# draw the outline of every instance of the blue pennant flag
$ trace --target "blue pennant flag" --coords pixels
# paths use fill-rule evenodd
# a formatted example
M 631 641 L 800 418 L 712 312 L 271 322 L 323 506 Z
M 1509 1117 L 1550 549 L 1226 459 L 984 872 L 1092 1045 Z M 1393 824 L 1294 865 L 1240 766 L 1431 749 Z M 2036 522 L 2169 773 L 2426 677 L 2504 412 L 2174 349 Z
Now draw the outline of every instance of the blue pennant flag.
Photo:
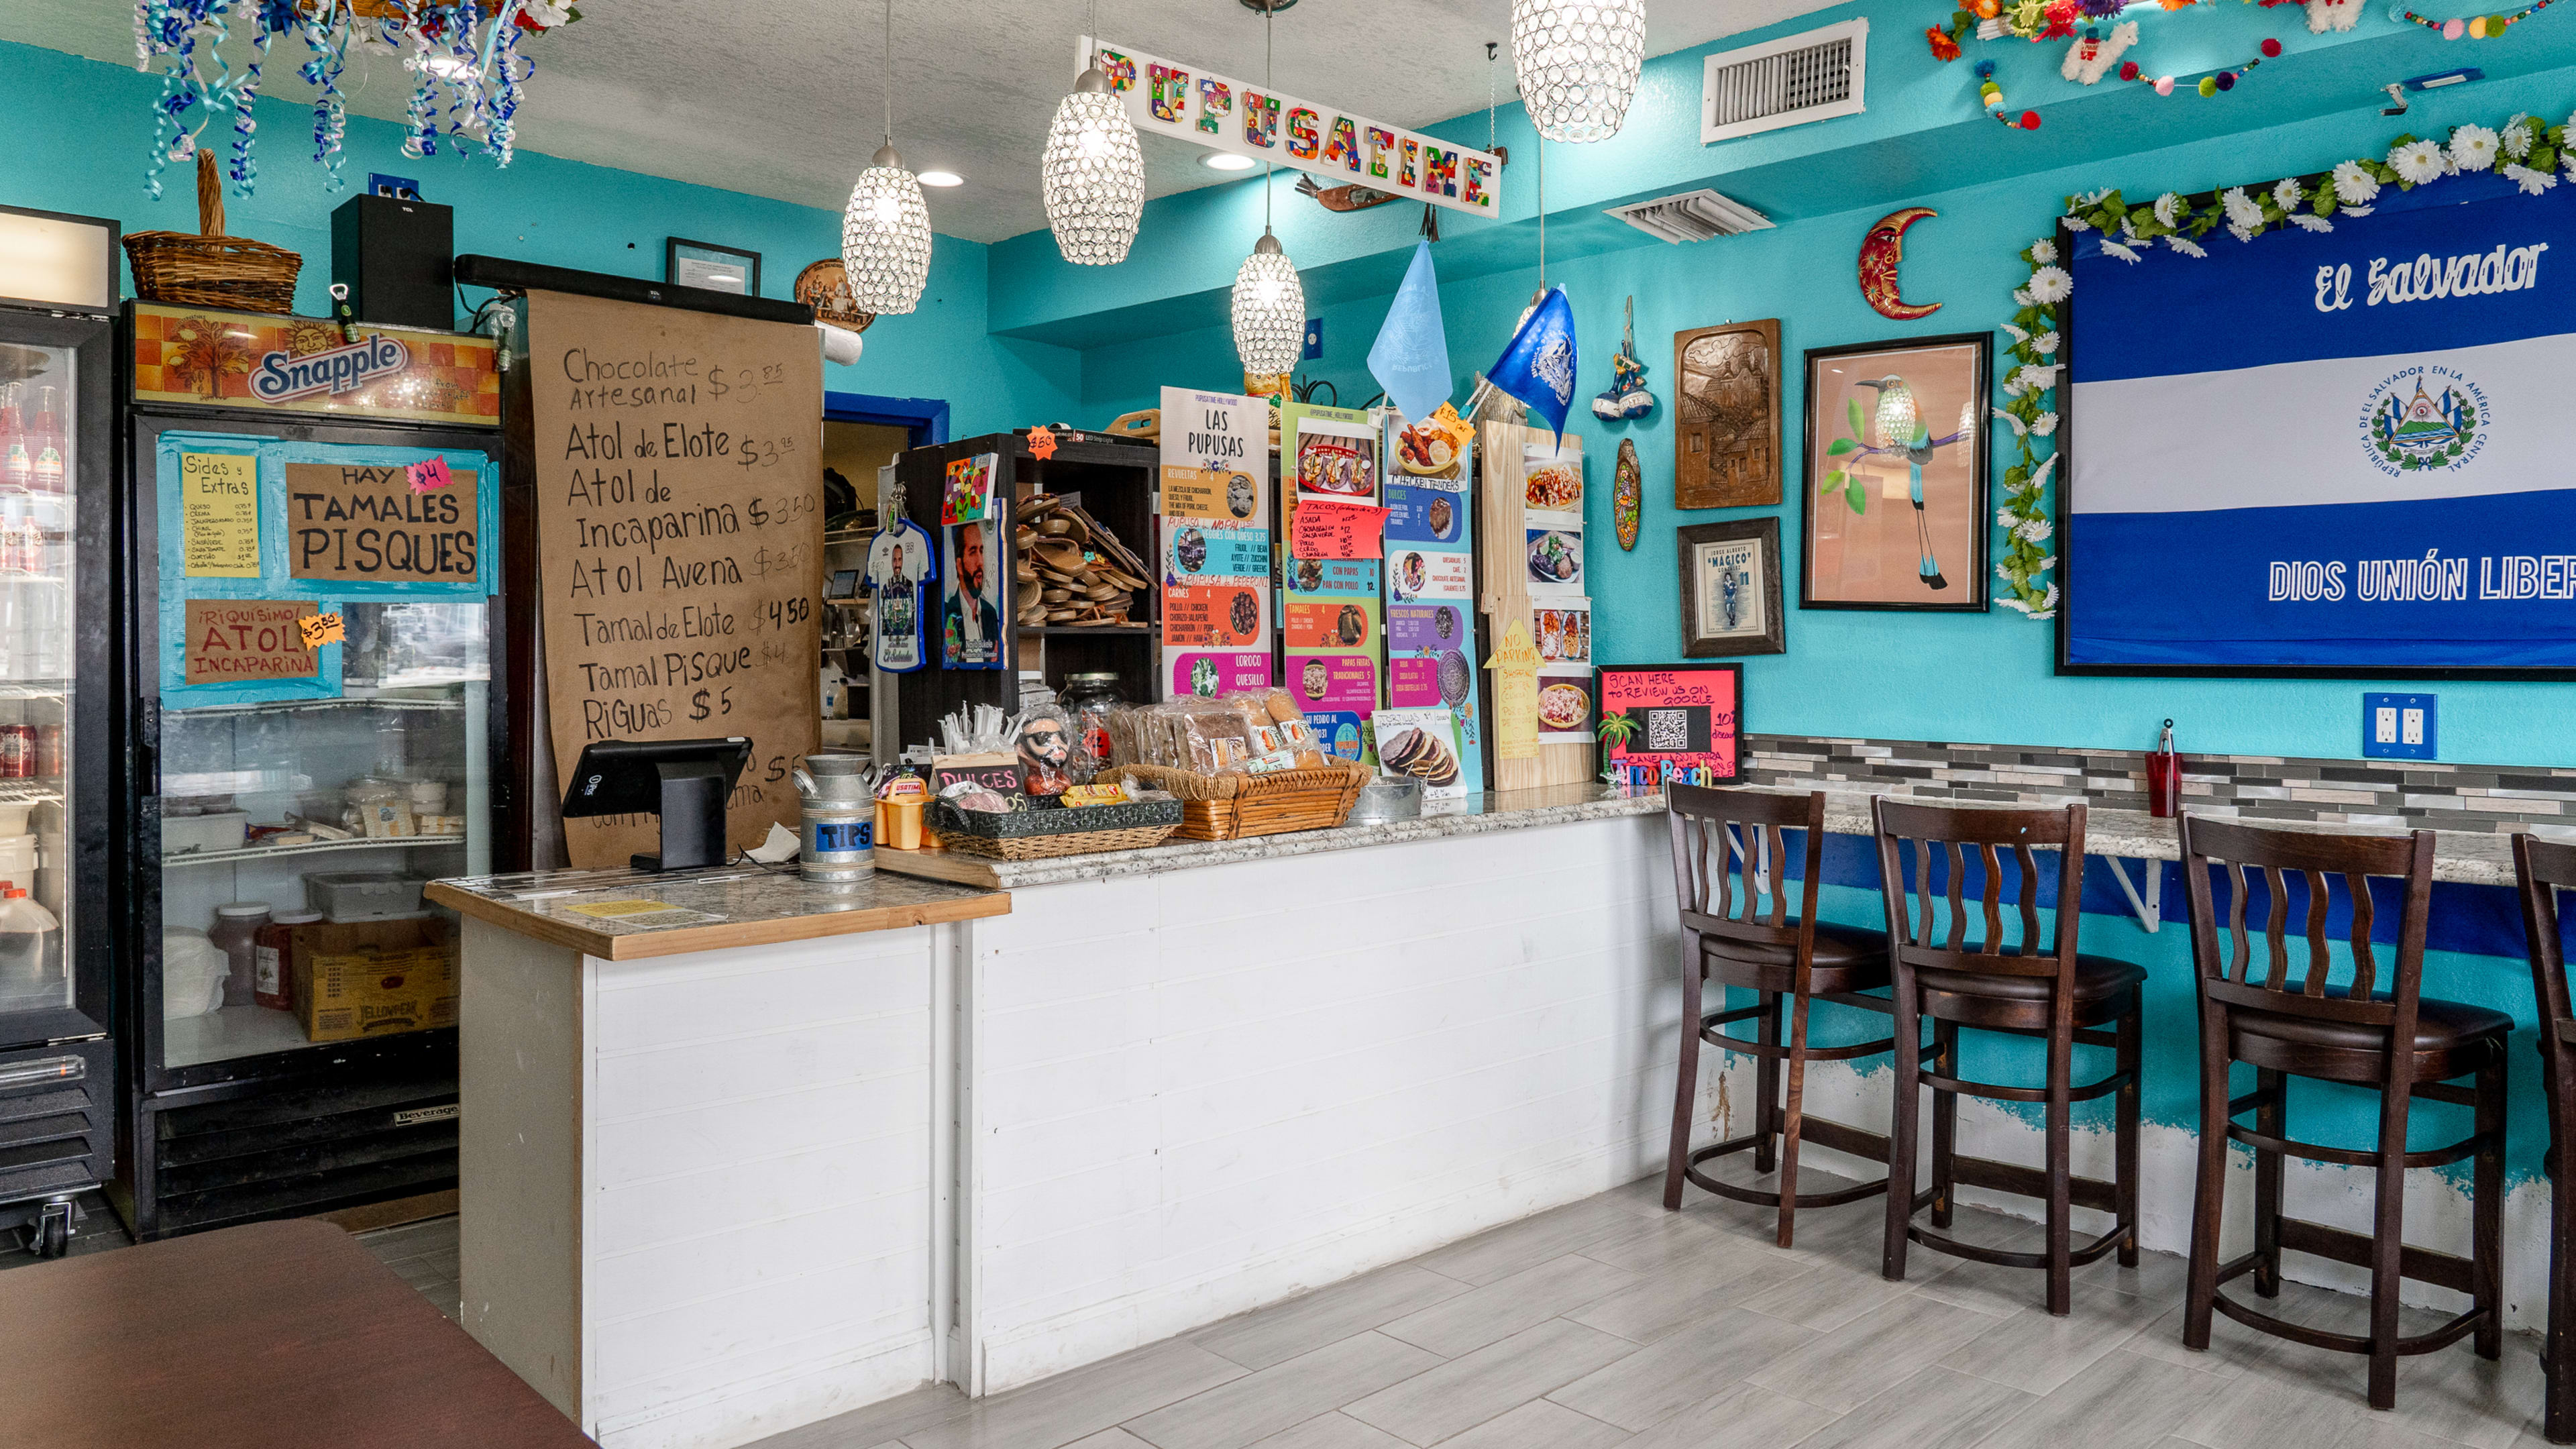
M 1411 422 L 1420 422 L 1450 396 L 1453 385 L 1429 242 L 1420 243 L 1367 359 L 1370 372 L 1385 390 L 1389 401 Z
M 1521 325 L 1487 375 L 1495 387 L 1527 404 L 1537 415 L 1544 417 L 1561 441 L 1563 424 L 1573 399 L 1577 366 L 1576 338 L 1570 303 L 1562 287 L 1553 287 Z

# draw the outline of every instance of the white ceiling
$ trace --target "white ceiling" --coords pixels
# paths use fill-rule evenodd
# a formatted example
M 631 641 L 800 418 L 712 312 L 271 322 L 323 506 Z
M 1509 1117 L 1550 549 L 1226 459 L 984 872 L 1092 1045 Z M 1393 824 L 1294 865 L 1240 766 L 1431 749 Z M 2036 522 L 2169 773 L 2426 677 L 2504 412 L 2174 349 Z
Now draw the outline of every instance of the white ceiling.
M 519 145 L 556 156 L 836 210 L 882 133 L 884 9 L 867 0 L 584 0 L 584 20 L 526 43 L 538 70 L 521 113 Z M 1044 227 L 1037 159 L 1056 103 L 1071 84 L 1085 9 L 1055 0 L 894 0 L 895 141 L 912 168 L 954 170 L 967 184 L 928 193 L 933 226 L 943 233 L 988 242 Z M 1283 92 L 1344 105 L 1399 125 L 1420 126 L 1484 107 L 1490 82 L 1514 97 L 1508 44 L 1489 75 L 1483 42 L 1508 40 L 1509 0 L 1302 0 L 1276 18 L 1276 82 Z M 1097 22 L 1102 35 L 1240 78 L 1263 73 L 1263 20 L 1236 0 L 1100 0 Z M 126 0 L 0 0 L 0 38 L 131 65 L 133 8 Z M 1649 0 L 1648 54 L 1664 54 L 1819 8 L 1829 0 Z M 1147 136 L 1148 195 L 1157 196 L 1234 179 L 1199 166 L 1200 149 Z M 399 120 L 408 88 L 393 61 L 376 61 L 382 74 L 345 80 L 359 113 Z M 308 95 L 288 64 L 271 64 L 268 94 L 292 101 Z

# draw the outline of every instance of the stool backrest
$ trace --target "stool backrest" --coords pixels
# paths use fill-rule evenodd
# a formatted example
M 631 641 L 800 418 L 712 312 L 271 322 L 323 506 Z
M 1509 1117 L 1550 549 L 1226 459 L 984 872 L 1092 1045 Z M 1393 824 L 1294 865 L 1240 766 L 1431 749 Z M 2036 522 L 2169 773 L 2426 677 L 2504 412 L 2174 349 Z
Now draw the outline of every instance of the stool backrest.
M 1674 784 L 1667 789 L 1667 808 L 1682 926 L 1687 931 L 1741 943 L 1789 947 L 1800 950 L 1802 962 L 1811 955 L 1815 913 L 1812 908 L 1820 871 L 1826 798 L 1820 791 L 1805 796 Z M 1787 860 L 1784 829 L 1806 831 L 1800 898 L 1794 907 L 1789 903 L 1785 867 Z
M 2435 835 L 2420 829 L 2407 838 L 2267 829 L 2186 813 L 2179 822 L 2193 954 L 2202 997 L 2226 1006 L 2392 1029 L 2394 1040 L 2412 1040 L 2419 997 Z M 2374 876 L 2406 880 L 2396 946 L 2384 968 L 2372 933 L 2377 913 L 2367 881 Z M 2338 878 L 2350 913 L 2347 937 L 2355 970 L 2343 993 L 2328 995 L 2331 959 L 2328 923 Z M 2231 897 L 2226 922 L 2231 950 L 2223 948 L 2210 885 L 2213 865 L 2228 871 Z M 2257 928 L 2263 944 L 2259 951 L 2247 934 L 2250 873 L 2260 875 L 2270 904 Z M 2304 878 L 2307 898 L 2304 928 L 2293 928 L 2287 880 L 2292 873 Z M 2306 939 L 2304 970 L 2294 969 L 2288 944 L 2293 936 Z M 2372 1000 L 2382 990 L 2390 1000 Z
M 1901 972 L 1924 968 L 2006 976 L 2058 978 L 2060 1010 L 2072 1009 L 2087 807 L 2074 802 L 2061 809 L 1965 809 L 1900 802 L 1878 795 L 1872 802 L 1892 958 Z M 2039 919 L 2041 874 L 2035 851 L 2052 848 L 2061 852 L 2055 928 L 2045 941 Z M 1969 939 L 1970 902 L 1964 890 L 1972 863 L 1981 877 L 1982 932 Z M 1946 888 L 1941 897 L 1932 890 L 1935 860 L 1945 866 Z M 2006 899 L 2004 860 L 2014 861 L 2015 886 Z M 2018 940 L 2006 928 L 2007 908 L 2020 920 Z M 1915 873 L 1908 890 L 1904 868 L 1909 844 Z
M 2544 1052 L 2554 1058 L 2576 1037 L 2576 1010 L 2572 1012 L 2557 894 L 2560 890 L 2576 890 L 2576 845 L 2538 840 L 2525 832 L 2512 837 L 2517 880 L 2523 904 L 2528 953 L 2533 972 L 2536 998 L 2543 1021 L 2541 1040 Z

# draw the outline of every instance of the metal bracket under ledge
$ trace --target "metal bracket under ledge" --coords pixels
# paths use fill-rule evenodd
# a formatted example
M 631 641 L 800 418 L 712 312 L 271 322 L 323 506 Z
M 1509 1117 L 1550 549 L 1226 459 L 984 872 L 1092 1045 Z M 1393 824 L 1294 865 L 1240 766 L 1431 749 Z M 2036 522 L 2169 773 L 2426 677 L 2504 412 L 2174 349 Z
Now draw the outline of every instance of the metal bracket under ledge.
M 2161 921 L 2161 888 L 2165 862 L 2160 859 L 2146 859 L 2141 862 L 2144 868 L 2144 893 L 2131 881 L 2121 857 L 2100 857 L 2114 876 L 2144 931 L 2158 933 Z

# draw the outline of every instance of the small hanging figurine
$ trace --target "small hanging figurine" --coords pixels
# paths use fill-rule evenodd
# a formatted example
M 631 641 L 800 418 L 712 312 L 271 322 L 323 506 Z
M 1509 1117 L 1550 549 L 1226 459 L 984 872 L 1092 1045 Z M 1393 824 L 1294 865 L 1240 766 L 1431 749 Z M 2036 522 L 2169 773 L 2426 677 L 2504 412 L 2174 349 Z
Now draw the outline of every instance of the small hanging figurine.
M 2093 85 L 2116 67 L 2123 53 L 2138 41 L 2138 28 L 2135 21 L 2114 25 L 2106 37 L 2098 26 L 2088 26 L 2081 36 L 2072 41 L 2060 67 L 2063 78 L 2086 85 Z
M 1635 353 L 1633 334 L 1633 299 L 1632 295 L 1626 302 L 1622 345 L 1613 358 L 1614 381 L 1611 387 L 1597 396 L 1591 405 L 1594 413 L 1605 421 L 1642 417 L 1656 406 L 1656 397 L 1644 387 L 1646 369 Z
M 1642 471 L 1633 440 L 1623 438 L 1618 448 L 1614 473 L 1613 513 L 1617 540 L 1622 551 L 1632 551 L 1639 535 L 1642 495 Z

